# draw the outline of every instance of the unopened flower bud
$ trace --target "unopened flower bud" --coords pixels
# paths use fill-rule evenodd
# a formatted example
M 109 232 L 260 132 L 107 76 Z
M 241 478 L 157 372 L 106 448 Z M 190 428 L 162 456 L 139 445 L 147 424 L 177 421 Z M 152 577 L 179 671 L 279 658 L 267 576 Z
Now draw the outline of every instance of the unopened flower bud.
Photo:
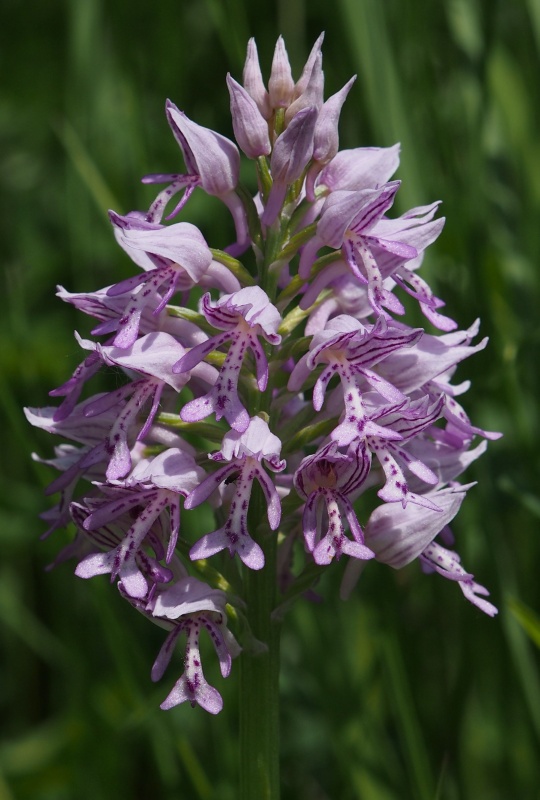
M 339 146 L 338 124 L 342 106 L 357 76 L 353 76 L 342 89 L 333 95 L 323 104 L 318 116 L 315 128 L 314 137 L 314 149 L 313 156 L 314 160 L 322 164 L 326 164 L 337 154 Z
M 323 105 L 324 91 L 324 75 L 322 69 L 322 54 L 318 51 L 313 67 L 310 78 L 305 90 L 293 101 L 286 111 L 285 116 L 285 123 L 287 126 L 297 113 L 304 108 L 314 106 L 319 109 Z
M 272 108 L 287 108 L 292 101 L 294 89 L 294 82 L 292 78 L 291 68 L 288 56 L 282 36 L 280 36 L 277 41 L 274 53 L 270 78 L 269 79 L 269 91 L 270 101 Z
M 260 112 L 265 119 L 270 119 L 272 112 L 269 96 L 264 84 L 261 72 L 255 40 L 251 38 L 248 43 L 246 59 L 243 72 L 243 84 L 246 90 L 255 102 Z
M 232 78 L 229 73 L 227 80 L 231 101 L 231 111 L 232 121 L 235 137 L 239 145 L 245 154 L 252 159 L 271 153 L 271 146 L 267 122 L 261 114 L 256 103 L 246 90 Z

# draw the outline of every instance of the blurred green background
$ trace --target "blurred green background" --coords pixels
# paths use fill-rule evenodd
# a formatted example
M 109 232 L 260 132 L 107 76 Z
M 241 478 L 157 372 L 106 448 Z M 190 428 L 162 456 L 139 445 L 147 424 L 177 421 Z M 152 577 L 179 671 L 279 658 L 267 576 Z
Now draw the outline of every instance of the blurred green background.
M 0 316 L 2 447 L 0 493 L 0 800 L 236 799 L 237 671 L 224 683 L 210 664 L 207 675 L 224 694 L 225 711 L 216 719 L 187 706 L 165 713 L 158 708 L 182 664 L 156 687 L 148 675 L 163 635 L 122 603 L 105 578 L 85 583 L 73 577 L 71 564 L 44 572 L 63 540 L 62 532 L 40 544 L 42 491 L 54 473 L 30 460 L 31 451 L 50 457 L 53 440 L 26 425 L 20 407 L 48 405 L 48 390 L 63 382 L 80 359 L 72 331 L 88 332 L 90 324 L 53 296 L 56 283 L 76 292 L 101 287 L 132 274 L 130 262 L 114 243 L 105 212 L 109 206 L 121 212 L 149 206 L 154 190 L 138 183 L 144 173 L 181 169 L 179 154 L 162 112 L 168 96 L 197 121 L 231 136 L 225 73 L 240 77 L 248 37 L 255 35 L 266 76 L 277 34 L 283 33 L 297 76 L 316 36 L 325 29 L 324 60 L 327 96 L 342 86 L 353 72 L 359 75 L 342 115 L 341 146 L 403 144 L 398 211 L 441 198 L 448 224 L 426 260 L 425 273 L 462 328 L 479 316 L 490 346 L 461 367 L 457 378 L 474 380 L 464 404 L 477 425 L 506 433 L 466 475 L 477 482 L 453 527 L 465 565 L 490 592 L 501 614 L 492 621 L 465 601 L 458 587 L 412 565 L 401 573 L 370 563 L 353 598 L 346 605 L 336 597 L 342 565 L 321 584 L 324 604 L 300 603 L 284 624 L 282 741 L 283 800 L 498 800 L 540 798 L 539 554 L 538 429 L 540 309 L 540 99 L 540 2 L 536 0 L 280 0 L 161 0 L 157 4 L 95 0 L 4 0 L 1 12 L 0 167 L 2 192 L 3 310 Z M 193 198 L 188 213 L 216 247 L 229 235 L 226 211 Z

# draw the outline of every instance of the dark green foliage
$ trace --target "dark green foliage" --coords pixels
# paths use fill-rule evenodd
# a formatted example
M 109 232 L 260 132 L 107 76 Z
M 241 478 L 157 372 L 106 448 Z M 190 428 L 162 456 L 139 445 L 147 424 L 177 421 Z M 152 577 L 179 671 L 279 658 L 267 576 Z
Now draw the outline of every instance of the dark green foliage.
M 212 672 L 225 698 L 225 712 L 215 719 L 187 706 L 164 714 L 158 707 L 178 674 L 173 667 L 158 687 L 150 683 L 150 669 L 163 637 L 122 602 L 105 578 L 83 583 L 69 564 L 45 574 L 64 534 L 40 544 L 42 491 L 53 473 L 29 460 L 31 451 L 50 457 L 50 438 L 26 425 L 20 406 L 46 406 L 48 390 L 65 381 L 80 358 L 72 329 L 87 335 L 90 323 L 53 297 L 56 283 L 76 292 L 98 288 L 131 275 L 131 264 L 114 242 L 106 215 L 109 205 L 121 213 L 148 206 L 155 189 L 138 183 L 143 173 L 181 169 L 181 159 L 162 110 L 168 96 L 197 121 L 231 136 L 225 73 L 240 78 L 247 37 L 256 36 L 264 71 L 269 69 L 275 38 L 282 31 L 294 66 L 298 71 L 319 31 L 325 28 L 324 63 L 328 96 L 359 73 L 341 118 L 342 146 L 403 144 L 398 211 L 440 198 L 449 221 L 424 265 L 430 281 L 462 328 L 479 316 L 491 345 L 457 373 L 475 381 L 466 406 L 476 424 L 506 433 L 466 475 L 478 483 L 453 526 L 464 562 L 490 590 L 501 615 L 491 621 L 464 600 L 458 588 L 413 566 L 399 573 L 369 563 L 353 598 L 346 605 L 337 599 L 341 566 L 321 583 L 322 604 L 299 603 L 283 625 L 283 800 L 475 800 L 537 797 L 540 712 L 538 563 L 539 386 L 540 124 L 540 15 L 535 0 L 384 0 L 303 1 L 161 0 L 158 4 L 5 0 L 2 9 L 0 114 L 3 270 L 0 352 L 3 476 L 0 485 L 0 720 L 0 796 L 1 800 L 234 799 L 236 795 L 237 722 L 235 670 L 224 686 Z M 187 209 L 214 247 L 222 247 L 230 235 L 228 214 L 217 201 L 194 197 Z

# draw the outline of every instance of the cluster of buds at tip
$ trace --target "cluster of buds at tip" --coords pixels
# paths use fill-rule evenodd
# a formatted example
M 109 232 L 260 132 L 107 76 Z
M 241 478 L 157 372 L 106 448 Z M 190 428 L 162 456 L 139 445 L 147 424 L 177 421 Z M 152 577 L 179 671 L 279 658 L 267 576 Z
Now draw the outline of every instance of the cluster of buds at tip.
M 469 385 L 450 382 L 459 362 L 485 347 L 486 339 L 474 345 L 479 323 L 461 331 L 419 273 L 425 249 L 439 236 L 445 220 L 437 216 L 438 202 L 391 217 L 391 210 L 400 182 L 392 179 L 399 164 L 399 145 L 339 150 L 338 117 L 355 79 L 325 100 L 320 36 L 299 78 L 295 82 L 282 37 L 277 41 L 268 84 L 264 84 L 254 40 L 249 41 L 242 83 L 227 75 L 235 142 L 194 122 L 170 100 L 165 114 L 185 164 L 184 171 L 146 176 L 144 183 L 165 185 L 146 211 L 109 212 L 115 238 L 137 269 L 134 276 L 95 292 L 73 294 L 60 287 L 58 297 L 98 320 L 89 340 L 76 337 L 85 354 L 71 378 L 50 395 L 64 398 L 59 406 L 26 410 L 29 422 L 64 439 L 47 463 L 60 472 L 47 491 L 61 494 L 57 505 L 44 513 L 50 532 L 72 523 L 77 531 L 71 544 L 59 553 L 54 564 L 75 558 L 79 578 L 108 574 L 128 603 L 169 632 L 151 673 L 160 680 L 179 637 L 185 635 L 185 670 L 161 706 L 168 709 L 187 700 L 215 714 L 222 709 L 221 695 L 204 679 L 198 641 L 203 630 L 213 643 L 225 678 L 246 630 L 243 582 L 248 570 L 269 570 L 268 549 L 277 549 L 276 593 L 292 597 L 306 592 L 306 577 L 343 560 L 342 596 L 348 596 L 371 558 L 399 570 L 417 558 L 424 569 L 455 581 L 469 601 L 490 616 L 497 613 L 486 592 L 461 565 L 449 527 L 471 485 L 456 480 L 498 435 L 474 426 L 456 399 Z M 212 249 L 194 224 L 173 219 L 185 211 L 195 190 L 220 199 L 231 216 L 235 239 Z M 124 377 L 113 391 L 91 395 L 86 385 L 107 366 Z M 416 300 L 432 331 L 406 324 L 404 294 Z M 241 153 L 253 163 L 255 195 L 239 183 Z M 191 511 L 205 503 L 214 516 L 214 525 L 202 532 Z

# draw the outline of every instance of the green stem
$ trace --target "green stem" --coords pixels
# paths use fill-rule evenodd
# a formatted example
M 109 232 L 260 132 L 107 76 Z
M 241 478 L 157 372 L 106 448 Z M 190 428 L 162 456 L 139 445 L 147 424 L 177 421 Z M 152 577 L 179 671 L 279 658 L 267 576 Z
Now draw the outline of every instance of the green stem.
M 240 657 L 240 800 L 279 800 L 280 794 L 279 765 L 279 653 L 280 625 L 271 616 L 276 603 L 276 567 L 277 533 L 269 530 L 269 526 L 259 524 L 257 540 L 265 552 L 265 566 L 261 571 L 246 570 L 244 599 L 247 607 L 247 617 L 253 636 L 267 646 L 264 652 L 255 654 L 245 650 Z M 265 502 L 259 487 L 254 486 L 249 513 L 253 531 L 265 513 Z
M 244 649 L 240 657 L 239 713 L 240 725 L 240 787 L 239 800 L 280 800 L 279 753 L 279 665 L 280 623 L 271 615 L 277 604 L 277 532 L 271 530 L 267 521 L 267 506 L 261 487 L 254 481 L 248 512 L 248 530 L 264 551 L 265 563 L 262 570 L 244 569 L 244 598 L 246 605 L 246 618 L 252 635 L 263 647 Z M 259 284 L 273 302 L 276 292 L 277 274 L 270 269 L 283 247 L 283 232 L 280 219 L 266 231 L 266 240 L 258 261 Z M 250 405 L 250 415 L 270 413 L 272 389 L 270 384 L 264 393 L 258 392 Z M 276 122 L 281 124 L 283 115 L 276 111 Z M 270 345 L 264 344 L 265 349 L 270 357 Z

